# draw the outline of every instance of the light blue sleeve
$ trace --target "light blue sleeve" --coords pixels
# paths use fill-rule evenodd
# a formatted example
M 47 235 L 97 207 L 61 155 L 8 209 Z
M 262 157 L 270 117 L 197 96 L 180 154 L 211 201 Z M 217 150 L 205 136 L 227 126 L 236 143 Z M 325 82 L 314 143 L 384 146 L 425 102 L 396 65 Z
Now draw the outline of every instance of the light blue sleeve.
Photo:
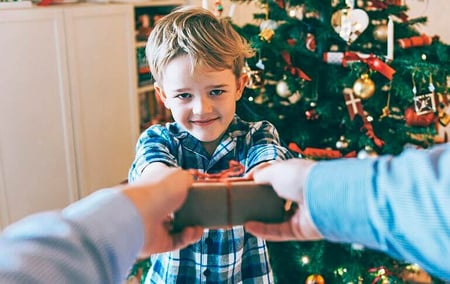
M 408 150 L 396 157 L 387 156 L 376 159 L 359 160 L 355 159 L 318 162 L 312 169 L 305 186 L 305 198 L 315 224 L 324 237 L 331 241 L 357 243 L 383 251 L 398 259 L 402 259 L 417 264 L 430 273 L 442 279 L 450 280 L 450 266 L 447 262 L 450 258 L 450 144 L 435 146 L 432 150 Z
M 140 216 L 133 205 L 124 195 L 114 190 L 100 190 L 86 198 L 73 204 L 62 211 L 41 213 L 30 216 L 6 228 L 0 237 L 0 283 L 25 283 L 29 284 L 38 283 L 123 283 L 128 271 L 134 262 L 139 251 L 143 244 L 143 227 Z

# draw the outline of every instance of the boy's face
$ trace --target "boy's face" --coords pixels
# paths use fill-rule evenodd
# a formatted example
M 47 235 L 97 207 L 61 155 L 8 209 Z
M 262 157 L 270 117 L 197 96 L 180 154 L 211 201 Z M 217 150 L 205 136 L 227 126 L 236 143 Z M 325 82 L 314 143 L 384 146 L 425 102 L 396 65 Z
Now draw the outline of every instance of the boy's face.
M 178 123 L 197 139 L 202 142 L 207 151 L 212 153 L 220 141 L 220 139 L 233 119 L 236 107 L 236 101 L 240 99 L 244 87 L 247 80 L 245 75 L 237 79 L 231 70 L 225 70 L 219 71 L 198 66 L 192 74 L 191 69 L 191 64 L 188 56 L 179 56 L 172 60 L 167 66 L 163 73 L 163 85 L 155 85 L 156 94 L 160 96 L 166 107 L 171 110 L 174 120 Z

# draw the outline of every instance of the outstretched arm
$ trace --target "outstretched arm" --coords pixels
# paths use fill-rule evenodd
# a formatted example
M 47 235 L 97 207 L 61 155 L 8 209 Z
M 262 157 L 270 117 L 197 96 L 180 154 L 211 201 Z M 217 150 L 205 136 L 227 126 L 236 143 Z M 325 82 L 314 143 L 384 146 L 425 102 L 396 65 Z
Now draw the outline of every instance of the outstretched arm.
M 151 180 L 141 180 L 137 183 L 98 191 L 58 212 L 49 212 L 33 215 L 22 220 L 5 229 L 0 237 L 0 283 L 122 283 L 128 271 L 137 257 L 144 257 L 151 253 L 172 250 L 189 244 L 200 239 L 202 228 L 188 228 L 180 234 L 172 235 L 167 229 L 165 219 L 168 213 L 180 207 L 186 196 L 188 187 L 192 184 L 192 177 L 186 172 L 174 168 L 164 176 Z
M 276 163 L 255 173 L 254 177 L 257 182 L 270 182 L 280 196 L 299 202 L 299 211 L 288 222 L 277 225 L 264 224 L 251 222 L 246 227 L 248 231 L 271 240 L 313 240 L 321 237 L 336 242 L 357 243 L 386 252 L 394 257 L 416 263 L 432 274 L 443 279 L 450 280 L 450 268 L 443 259 L 450 259 L 450 175 L 448 171 L 450 163 L 450 144 L 435 147 L 431 150 L 408 150 L 396 157 L 388 156 L 365 160 L 351 159 L 315 162 L 301 160 Z M 285 167 L 280 163 L 290 163 L 289 167 Z

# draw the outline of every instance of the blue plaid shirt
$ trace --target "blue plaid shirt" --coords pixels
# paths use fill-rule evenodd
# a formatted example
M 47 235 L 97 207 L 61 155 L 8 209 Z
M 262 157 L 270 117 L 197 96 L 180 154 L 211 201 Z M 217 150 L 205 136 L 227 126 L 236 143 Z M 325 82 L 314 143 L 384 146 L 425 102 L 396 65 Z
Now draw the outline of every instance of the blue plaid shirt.
M 153 162 L 162 162 L 168 165 L 185 169 L 197 169 L 206 173 L 216 173 L 229 168 L 229 160 L 236 160 L 245 166 L 246 171 L 263 162 L 291 158 L 292 156 L 288 150 L 280 145 L 280 141 L 278 133 L 274 126 L 267 121 L 263 121 L 251 123 L 243 121 L 236 116 L 212 156 L 207 153 L 200 142 L 175 123 L 169 123 L 165 126 L 157 125 L 152 126 L 142 133 L 137 143 L 137 153 L 129 173 L 130 182 L 137 179 L 147 165 Z M 242 226 L 236 226 L 231 229 L 205 230 L 200 241 L 181 250 L 151 256 L 152 265 L 147 276 L 146 283 L 273 283 L 273 279 L 265 241 L 245 232 Z

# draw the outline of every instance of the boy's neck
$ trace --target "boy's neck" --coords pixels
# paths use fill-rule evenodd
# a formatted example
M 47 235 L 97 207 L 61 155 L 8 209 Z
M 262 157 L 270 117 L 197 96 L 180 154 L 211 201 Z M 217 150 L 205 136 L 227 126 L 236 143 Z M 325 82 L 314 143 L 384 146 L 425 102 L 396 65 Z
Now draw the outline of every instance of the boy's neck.
M 217 147 L 219 144 L 221 139 L 219 139 L 214 141 L 208 142 L 201 142 L 201 143 L 203 147 L 210 156 L 212 156 L 217 148 Z

